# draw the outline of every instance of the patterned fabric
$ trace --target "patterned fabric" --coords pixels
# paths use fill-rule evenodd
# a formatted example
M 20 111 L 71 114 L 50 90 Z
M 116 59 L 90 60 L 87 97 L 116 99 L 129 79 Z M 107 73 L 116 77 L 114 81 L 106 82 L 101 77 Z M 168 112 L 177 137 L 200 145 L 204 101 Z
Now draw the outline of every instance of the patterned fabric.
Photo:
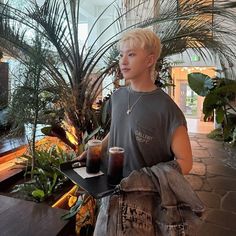
M 197 229 L 202 220 L 198 216 L 204 212 L 205 207 L 184 177 L 170 165 L 164 163 L 160 163 L 150 168 L 146 167 L 138 171 L 133 171 L 127 178 L 123 179 L 120 185 L 120 193 L 103 199 L 100 211 L 98 217 L 95 229 L 94 236 L 135 236 L 139 235 L 156 236 L 192 236 L 196 235 Z

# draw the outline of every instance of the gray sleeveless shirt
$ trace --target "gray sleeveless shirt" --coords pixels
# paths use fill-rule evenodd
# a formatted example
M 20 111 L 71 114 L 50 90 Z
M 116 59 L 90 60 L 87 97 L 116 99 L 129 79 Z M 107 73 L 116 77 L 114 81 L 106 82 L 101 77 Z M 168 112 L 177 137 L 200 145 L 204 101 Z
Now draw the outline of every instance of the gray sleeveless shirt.
M 109 147 L 114 146 L 119 146 L 125 149 L 124 171 L 123 169 L 124 177 L 129 175 L 132 170 L 136 170 L 146 166 L 149 167 L 158 163 L 173 160 L 174 156 L 171 150 L 171 141 L 172 135 L 176 128 L 181 125 L 186 125 L 186 121 L 182 112 L 170 97 L 162 89 L 158 88 L 151 92 L 136 92 L 127 87 L 121 87 L 111 95 L 111 124 L 109 142 Z M 127 111 L 134 103 L 136 103 L 133 107 L 132 111 L 128 116 Z M 130 105 L 128 108 L 128 100 L 130 100 Z

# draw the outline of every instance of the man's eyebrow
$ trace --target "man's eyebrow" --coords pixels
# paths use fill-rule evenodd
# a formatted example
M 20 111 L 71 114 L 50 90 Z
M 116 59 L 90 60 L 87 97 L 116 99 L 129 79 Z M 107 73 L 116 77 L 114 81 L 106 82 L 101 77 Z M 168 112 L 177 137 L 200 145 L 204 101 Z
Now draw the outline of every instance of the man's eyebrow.
M 122 51 L 124 50 L 119 50 L 120 53 L 125 52 L 134 52 L 136 50 L 134 49 L 128 49 L 130 50 L 126 50 Z

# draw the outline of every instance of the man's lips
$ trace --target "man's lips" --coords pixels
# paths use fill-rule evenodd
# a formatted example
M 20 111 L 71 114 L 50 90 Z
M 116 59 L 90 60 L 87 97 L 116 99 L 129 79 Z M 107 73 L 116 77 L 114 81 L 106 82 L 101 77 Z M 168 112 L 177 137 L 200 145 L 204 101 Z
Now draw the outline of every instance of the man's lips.
M 121 69 L 122 73 L 125 73 L 131 70 L 128 68 L 123 68 Z

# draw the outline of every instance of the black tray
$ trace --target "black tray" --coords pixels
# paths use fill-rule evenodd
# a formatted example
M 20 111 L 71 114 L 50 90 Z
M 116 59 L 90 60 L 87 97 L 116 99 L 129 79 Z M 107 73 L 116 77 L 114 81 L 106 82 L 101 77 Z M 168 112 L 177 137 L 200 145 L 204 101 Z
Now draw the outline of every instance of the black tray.
M 97 199 L 110 195 L 115 192 L 119 188 L 116 186 L 112 186 L 108 184 L 107 179 L 107 169 L 105 164 L 103 162 L 100 169 L 104 173 L 103 175 L 84 179 L 73 170 L 72 165 L 75 162 L 67 162 L 62 164 L 61 163 L 59 171 L 61 172 L 76 184 L 78 185 L 86 191 L 95 198 Z

